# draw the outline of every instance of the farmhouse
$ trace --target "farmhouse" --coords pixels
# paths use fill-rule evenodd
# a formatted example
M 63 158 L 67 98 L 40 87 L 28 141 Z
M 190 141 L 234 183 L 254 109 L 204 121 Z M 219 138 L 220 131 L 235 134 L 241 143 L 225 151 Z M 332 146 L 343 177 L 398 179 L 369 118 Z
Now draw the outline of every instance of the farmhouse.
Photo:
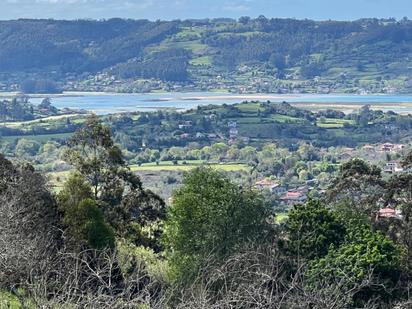
M 400 165 L 398 162 L 387 162 L 384 168 L 384 172 L 389 174 L 398 173 L 404 171 L 404 170 Z
M 392 208 L 386 207 L 388 208 L 383 208 L 379 210 L 378 214 L 378 218 L 389 218 L 402 219 L 402 214 L 400 210 L 397 210 Z
M 291 190 L 281 197 L 281 200 L 282 204 L 289 206 L 292 206 L 297 204 L 304 203 L 307 199 L 307 195 L 299 191 L 293 190 Z
M 261 180 L 256 182 L 255 184 L 255 188 L 260 190 L 264 190 L 268 189 L 272 194 L 281 194 L 285 192 L 286 190 L 286 188 L 282 186 L 277 182 L 269 179 L 263 179 Z

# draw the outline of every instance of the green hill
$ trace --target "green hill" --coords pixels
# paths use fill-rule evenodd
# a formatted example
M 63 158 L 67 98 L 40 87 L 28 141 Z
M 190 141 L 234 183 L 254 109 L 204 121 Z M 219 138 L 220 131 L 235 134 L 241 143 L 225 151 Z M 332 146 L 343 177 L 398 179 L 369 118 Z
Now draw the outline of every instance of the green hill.
M 412 21 L 388 19 L 364 19 L 350 22 L 260 18 L 254 19 L 244 17 L 237 20 L 230 19 L 159 21 L 113 19 L 101 21 L 79 20 L 75 21 L 33 20 L 0 21 L 0 76 L 3 82 L 0 89 L 13 90 L 14 84 L 41 77 L 56 82 L 66 90 L 109 90 L 114 91 L 181 90 L 225 90 L 254 92 L 407 92 L 411 89 L 412 47 Z

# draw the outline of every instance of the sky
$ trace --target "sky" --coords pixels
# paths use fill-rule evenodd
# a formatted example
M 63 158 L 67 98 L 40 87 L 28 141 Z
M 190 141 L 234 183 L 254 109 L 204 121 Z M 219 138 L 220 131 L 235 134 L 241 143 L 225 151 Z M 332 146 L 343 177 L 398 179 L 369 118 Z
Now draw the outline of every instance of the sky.
M 83 19 L 87 18 L 96 19 L 105 19 L 115 17 L 157 20 L 171 20 L 175 19 L 228 17 L 237 18 L 241 16 L 250 16 L 255 17 L 262 15 L 268 17 L 285 17 L 303 19 L 325 20 L 329 19 L 340 20 L 352 20 L 367 17 L 376 17 L 381 18 L 394 17 L 399 19 L 405 16 L 412 19 L 412 0 L 0 0 L 0 20 L 24 18 Z

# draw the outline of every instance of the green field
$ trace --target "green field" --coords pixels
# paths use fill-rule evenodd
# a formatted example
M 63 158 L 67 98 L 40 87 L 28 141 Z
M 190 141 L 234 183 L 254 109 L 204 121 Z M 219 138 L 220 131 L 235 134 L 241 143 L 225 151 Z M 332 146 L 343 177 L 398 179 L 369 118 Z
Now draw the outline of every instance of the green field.
M 187 164 L 183 164 L 183 161 L 178 161 L 179 165 L 174 165 L 172 161 L 163 161 L 158 164 L 154 163 L 147 163 L 140 165 L 131 165 L 129 166 L 131 170 L 136 172 L 143 171 L 147 172 L 148 171 L 158 172 L 163 171 L 189 171 L 204 164 L 211 167 L 215 169 L 229 172 L 240 171 L 248 171 L 248 167 L 246 164 L 236 163 L 221 164 L 217 163 L 206 163 L 200 160 L 194 160 L 192 161 L 187 161 Z M 62 184 L 67 178 L 71 171 L 62 171 L 58 172 L 52 172 L 47 174 L 51 185 L 58 191 Z
M 132 171 L 188 171 L 192 169 L 201 166 L 203 163 L 215 169 L 227 171 L 244 171 L 248 170 L 247 165 L 243 164 L 238 164 L 234 163 L 228 164 L 222 164 L 214 163 L 210 164 L 199 161 L 186 161 L 189 163 L 184 164 L 180 161 L 178 165 L 174 165 L 171 161 L 165 161 L 158 164 L 154 163 L 141 164 L 141 166 L 135 165 L 131 165 L 130 167 Z
M 32 140 L 42 143 L 46 142 L 53 139 L 67 139 L 71 137 L 73 133 L 57 133 L 59 134 L 54 134 L 34 135 L 24 135 L 12 136 L 0 137 L 0 142 L 3 140 L 9 142 L 14 142 L 19 139 L 23 139 Z
M 191 60 L 190 63 L 192 65 L 210 65 L 212 64 L 212 60 L 210 56 L 202 56 Z
M 317 126 L 325 128 L 341 128 L 345 125 L 343 124 L 354 124 L 354 121 L 352 120 L 342 119 L 338 119 L 326 118 L 324 122 L 322 122 L 318 120 L 316 123 Z
M 286 213 L 277 213 L 275 218 L 276 222 L 277 223 L 281 223 L 288 219 L 288 214 Z

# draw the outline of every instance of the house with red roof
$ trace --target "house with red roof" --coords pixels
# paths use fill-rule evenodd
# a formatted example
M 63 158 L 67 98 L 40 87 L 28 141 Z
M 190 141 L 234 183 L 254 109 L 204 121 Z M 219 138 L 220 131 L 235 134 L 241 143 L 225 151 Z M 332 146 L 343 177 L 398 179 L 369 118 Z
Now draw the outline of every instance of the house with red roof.
M 289 190 L 291 191 L 286 192 L 280 199 L 283 205 L 292 206 L 298 204 L 306 202 L 307 198 L 307 195 L 304 193 L 299 191 L 293 190 Z
M 387 207 L 379 210 L 378 214 L 378 218 L 391 218 L 402 219 L 402 212 L 399 210 L 393 208 Z
M 281 194 L 285 192 L 286 190 L 286 188 L 280 185 L 279 182 L 265 178 L 255 183 L 255 188 L 259 190 L 268 190 L 273 194 Z

